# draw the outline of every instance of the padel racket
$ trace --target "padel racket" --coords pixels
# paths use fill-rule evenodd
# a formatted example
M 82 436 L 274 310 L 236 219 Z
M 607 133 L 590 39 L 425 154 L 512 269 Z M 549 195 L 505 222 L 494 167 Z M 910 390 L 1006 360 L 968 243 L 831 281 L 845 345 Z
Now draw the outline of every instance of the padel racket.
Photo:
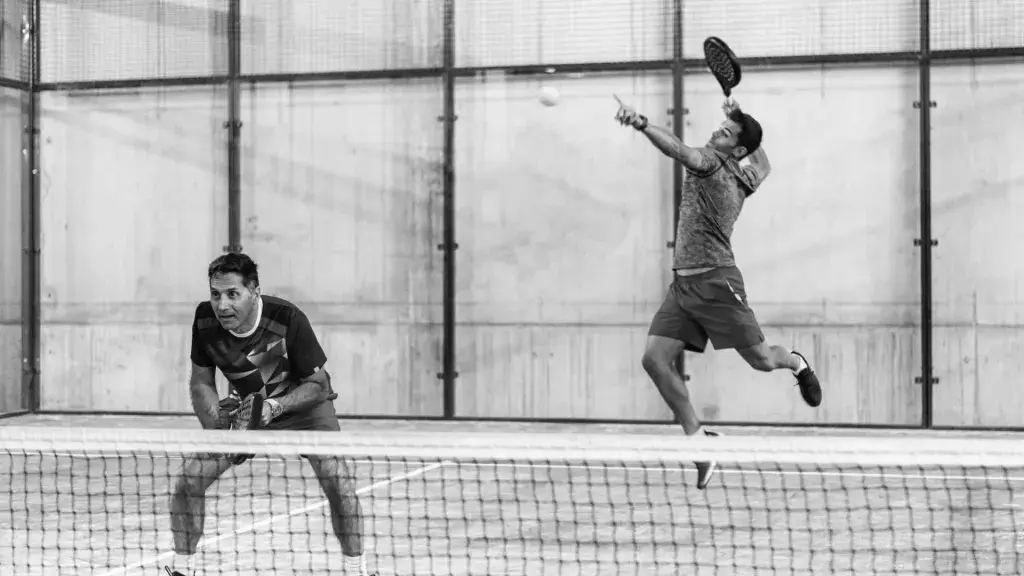
M 263 406 L 263 397 L 259 394 L 254 393 L 248 395 L 242 400 L 234 418 L 232 429 L 245 430 L 253 430 L 257 429 L 261 426 Z
M 263 405 L 263 398 L 260 394 L 254 393 L 245 397 L 235 413 L 231 428 L 233 430 L 255 430 L 261 428 Z M 236 454 L 228 456 L 231 463 L 235 465 L 241 464 L 255 455 L 253 454 Z
M 717 37 L 712 36 L 705 39 L 703 46 L 706 64 L 722 88 L 725 96 L 730 99 L 732 90 L 738 86 L 741 80 L 741 68 L 737 57 L 725 42 Z

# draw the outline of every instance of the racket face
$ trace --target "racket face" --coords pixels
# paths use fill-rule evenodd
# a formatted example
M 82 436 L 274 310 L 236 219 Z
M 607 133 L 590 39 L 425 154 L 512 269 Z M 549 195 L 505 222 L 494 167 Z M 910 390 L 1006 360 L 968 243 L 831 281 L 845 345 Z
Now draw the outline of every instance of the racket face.
M 741 70 L 738 60 L 729 47 L 720 39 L 716 37 L 710 37 L 705 40 L 704 45 L 705 60 L 709 68 L 721 86 L 726 96 L 730 95 L 732 89 L 740 83 L 741 77 Z
M 263 398 L 258 394 L 249 394 L 242 402 L 236 415 L 236 429 L 249 430 L 258 429 L 262 418 Z

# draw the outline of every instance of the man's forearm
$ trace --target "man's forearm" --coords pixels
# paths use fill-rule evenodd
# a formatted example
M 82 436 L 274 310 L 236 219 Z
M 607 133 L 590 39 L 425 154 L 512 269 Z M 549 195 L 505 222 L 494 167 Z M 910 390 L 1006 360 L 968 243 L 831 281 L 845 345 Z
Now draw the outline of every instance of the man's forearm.
M 319 404 L 327 398 L 327 394 L 322 383 L 315 381 L 307 381 L 302 383 L 290 392 L 279 398 L 274 398 L 280 405 L 282 409 L 282 414 L 286 414 L 294 412 L 301 412 L 312 408 Z
M 699 171 L 705 169 L 703 157 L 698 151 L 685 145 L 670 131 L 660 127 L 648 125 L 641 131 L 663 154 L 681 163 L 689 169 Z
M 191 399 L 194 411 L 204 429 L 211 429 L 215 428 L 218 417 L 219 403 L 219 397 L 216 389 L 205 385 L 191 386 Z
M 652 143 L 657 148 L 663 153 L 668 156 L 676 159 L 680 158 L 683 146 L 681 141 L 673 134 L 669 131 L 657 126 L 649 125 L 641 131 Z

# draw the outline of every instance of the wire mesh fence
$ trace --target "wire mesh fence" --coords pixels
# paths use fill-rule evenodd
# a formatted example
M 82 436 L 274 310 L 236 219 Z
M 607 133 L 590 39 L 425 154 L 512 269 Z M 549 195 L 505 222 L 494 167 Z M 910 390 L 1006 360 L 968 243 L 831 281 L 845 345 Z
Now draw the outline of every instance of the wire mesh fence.
M 42 392 L 43 404 L 55 409 L 189 410 L 177 358 L 153 358 L 146 352 L 186 338 L 171 328 L 140 327 L 133 314 L 152 318 L 154 326 L 185 326 L 194 308 L 189 272 L 229 245 L 258 251 L 278 294 L 302 303 L 323 323 L 348 380 L 385 382 L 371 394 L 343 399 L 352 413 L 439 416 L 456 374 L 438 370 L 452 348 L 461 366 L 455 403 L 461 416 L 667 419 L 662 401 L 621 385 L 644 380 L 635 352 L 661 294 L 677 178 L 651 151 L 607 128 L 612 92 L 644 108 L 655 123 L 693 140 L 713 131 L 721 93 L 701 64 L 701 43 L 709 34 L 724 37 L 746 65 L 742 100 L 765 115 L 773 152 L 782 155 L 777 200 L 804 205 L 808 223 L 844 214 L 843 225 L 816 227 L 813 242 L 769 219 L 746 221 L 736 240 L 758 246 L 765 236 L 800 247 L 800 264 L 833 272 L 800 287 L 782 281 L 757 287 L 759 314 L 779 338 L 813 342 L 825 359 L 836 349 L 869 359 L 822 368 L 853 391 L 820 418 L 832 422 L 913 425 L 922 418 L 921 367 L 932 362 L 921 335 L 936 330 L 936 371 L 956 379 L 985 353 L 978 318 L 1017 325 L 1014 294 L 988 294 L 993 305 L 962 303 L 992 286 L 1015 286 L 1008 273 L 974 285 L 939 279 L 938 327 L 924 317 L 920 229 L 933 210 L 952 235 L 967 234 L 954 224 L 972 219 L 953 186 L 1007 190 L 1019 175 L 987 164 L 942 177 L 931 189 L 947 203 L 923 211 L 921 172 L 924 88 L 940 101 L 929 124 L 996 145 L 1002 120 L 1017 118 L 1021 99 L 1007 78 L 1019 77 L 1024 49 L 1024 7 L 995 0 L 932 0 L 926 36 L 921 3 L 874 0 L 609 0 L 598 5 L 580 0 L 307 0 L 5 0 L 0 7 L 0 78 L 26 84 L 38 68 L 40 161 L 27 168 L 13 154 L 22 125 L 8 133 L 9 170 L 38 169 L 48 258 L 40 316 L 26 320 L 50 325 L 41 361 L 53 378 L 96 383 Z M 751 394 L 731 366 L 693 362 L 693 375 L 737 397 Z M 796 278 L 803 270 L 776 254 L 758 253 L 750 273 Z M 713 398 L 701 409 L 716 418 L 795 418 L 767 401 L 757 415 L 733 412 Z M 972 243 L 961 237 L 959 253 L 948 248 L 935 260 L 942 275 L 969 264 Z M 4 302 L 20 304 L 20 258 L 4 258 Z M 75 264 L 98 252 L 132 265 L 107 272 Z M 167 393 L 145 394 L 134 384 L 141 373 L 167 382 Z M 956 56 L 1005 56 L 996 73 L 984 62 L 958 68 Z M 538 90 L 557 86 L 563 106 L 539 106 Z M 966 404 L 945 414 L 950 423 L 975 421 Z M 861 150 L 862 163 L 840 159 L 834 148 Z M 24 109 L 14 93 L 7 95 L 6 118 Z M 945 387 L 936 402 L 956 406 L 956 394 Z M 20 200 L 8 193 L 5 214 L 17 214 Z M 564 287 L 585 276 L 592 282 L 566 295 Z M 921 85 L 921 66 L 936 68 L 931 82 Z M 442 241 L 453 226 L 459 249 Z M 38 6 L 37 36 L 26 35 Z M 935 63 L 921 57 L 927 37 Z M 826 130 L 833 147 L 814 145 Z M 238 139 L 225 127 L 241 121 Z M 120 209 L 115 227 L 108 206 Z

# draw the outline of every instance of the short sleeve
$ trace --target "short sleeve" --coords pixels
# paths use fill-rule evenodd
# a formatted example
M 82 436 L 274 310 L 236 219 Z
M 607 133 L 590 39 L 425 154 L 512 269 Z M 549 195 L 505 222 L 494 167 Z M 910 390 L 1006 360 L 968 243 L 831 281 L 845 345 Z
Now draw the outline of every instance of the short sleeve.
M 215 367 L 214 363 L 207 353 L 203 344 L 198 327 L 199 313 L 198 308 L 192 326 L 191 351 L 190 355 L 193 363 L 198 366 L 203 367 Z
M 706 147 L 697 149 L 701 157 L 702 169 L 698 170 L 687 168 L 688 172 L 700 178 L 705 178 L 715 173 L 721 167 L 723 160 L 715 151 Z
M 325 365 L 327 358 L 305 314 L 296 309 L 289 323 L 287 334 L 287 352 L 293 374 L 300 379 L 310 377 Z
M 755 193 L 765 178 L 761 171 L 752 165 L 743 166 L 740 172 L 741 176 L 740 179 L 743 185 L 747 190 L 747 196 Z

